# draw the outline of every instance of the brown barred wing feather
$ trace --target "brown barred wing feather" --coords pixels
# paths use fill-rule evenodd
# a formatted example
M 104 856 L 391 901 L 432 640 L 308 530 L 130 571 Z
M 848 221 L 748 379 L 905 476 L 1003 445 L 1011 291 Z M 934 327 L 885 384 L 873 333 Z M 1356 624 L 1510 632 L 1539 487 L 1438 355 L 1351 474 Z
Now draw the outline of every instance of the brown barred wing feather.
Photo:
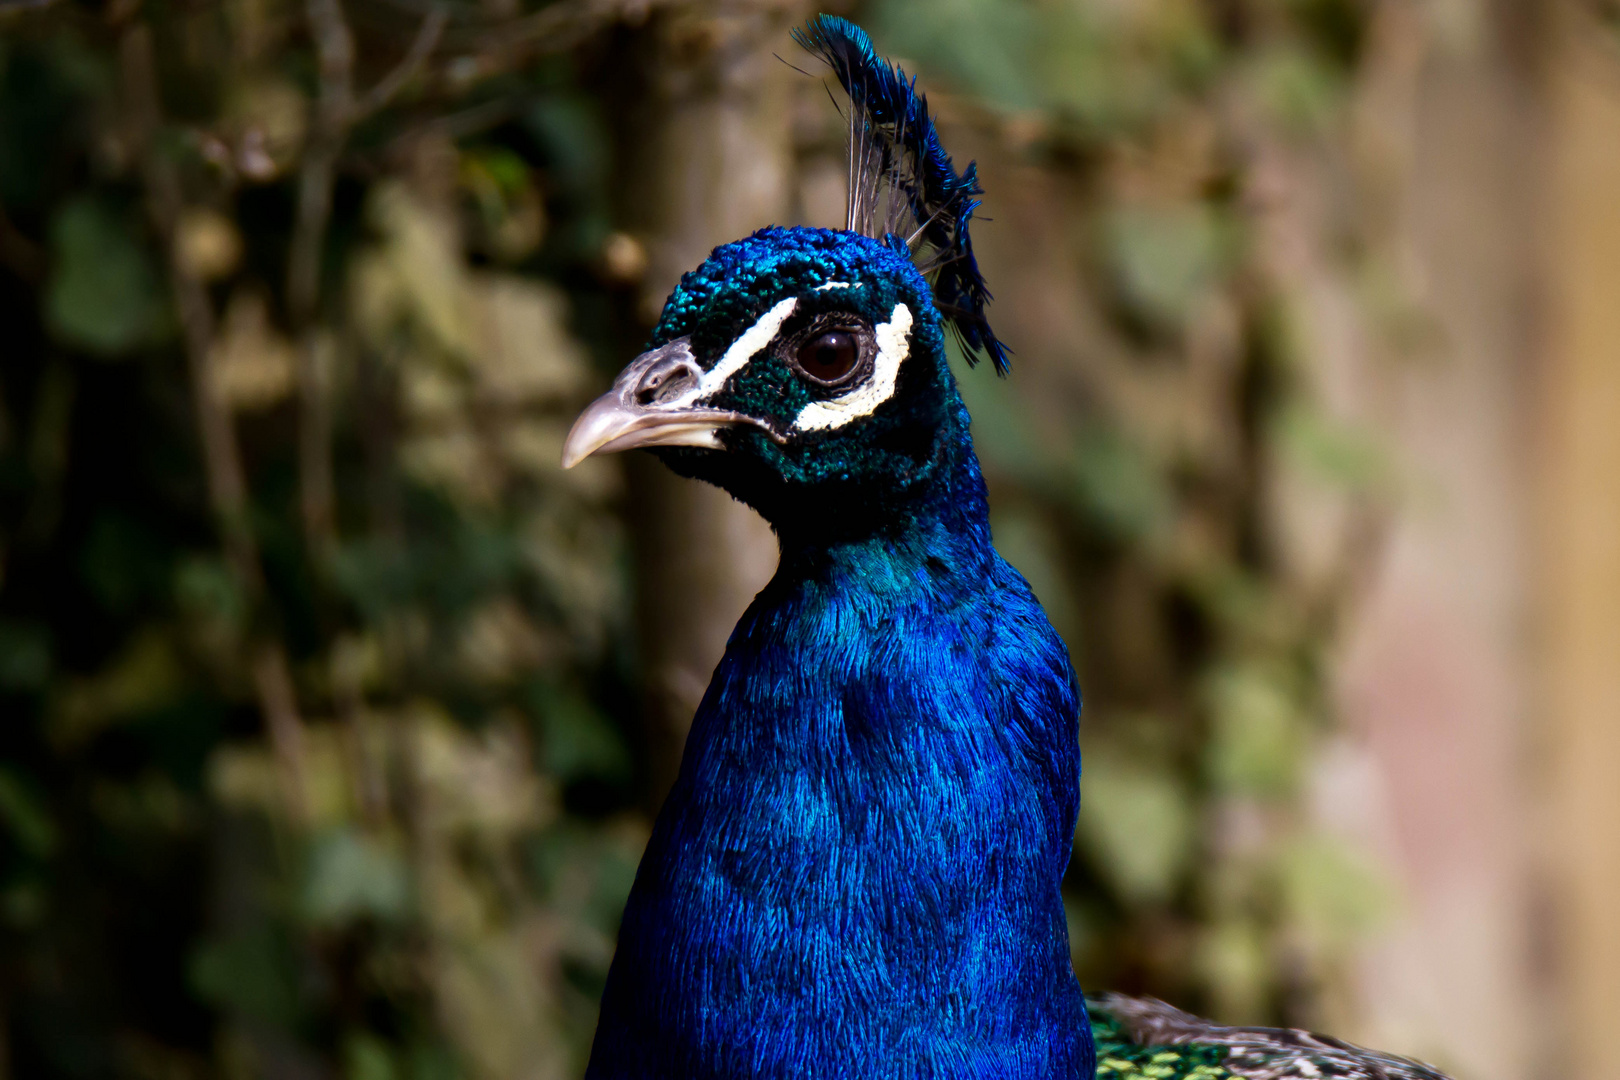
M 1443 1073 L 1420 1062 L 1367 1049 L 1299 1029 L 1221 1026 L 1154 999 L 1104 993 L 1086 996 L 1097 1044 L 1097 1080 L 1451 1080 Z

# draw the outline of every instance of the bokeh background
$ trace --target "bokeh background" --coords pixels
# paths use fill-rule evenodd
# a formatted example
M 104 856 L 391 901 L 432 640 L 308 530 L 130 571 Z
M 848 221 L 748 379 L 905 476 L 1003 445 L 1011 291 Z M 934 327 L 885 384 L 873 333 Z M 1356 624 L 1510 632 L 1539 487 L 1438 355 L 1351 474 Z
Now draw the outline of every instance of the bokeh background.
M 788 0 L 0 0 L 0 1078 L 562 1080 L 581 1074 L 621 906 L 694 707 L 735 618 L 775 565 L 770 532 L 746 510 L 635 455 L 557 468 L 566 425 L 639 348 L 672 282 L 716 245 L 765 224 L 842 222 L 842 124 L 786 33 L 814 9 Z M 1150 993 L 1230 1021 L 1302 1024 L 1435 1061 L 1467 1080 L 1620 1077 L 1613 1033 L 1620 1006 L 1620 8 L 1609 0 L 833 0 L 923 81 L 958 159 L 977 158 L 989 193 L 977 238 L 1015 364 L 1009 380 L 958 365 L 991 484 L 996 542 L 1033 584 L 1082 671 L 1086 791 L 1067 888 L 1075 962 L 1087 986 Z

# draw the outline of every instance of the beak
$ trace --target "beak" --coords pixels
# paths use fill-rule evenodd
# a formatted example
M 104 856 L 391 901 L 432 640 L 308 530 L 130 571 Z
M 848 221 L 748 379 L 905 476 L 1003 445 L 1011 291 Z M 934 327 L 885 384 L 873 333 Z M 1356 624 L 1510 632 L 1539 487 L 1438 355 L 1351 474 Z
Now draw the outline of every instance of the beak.
M 593 454 L 617 452 L 639 447 L 677 446 L 722 449 L 717 432 L 724 427 L 748 424 L 771 430 L 763 422 L 740 413 L 697 406 L 694 401 L 701 391 L 702 371 L 690 349 L 689 340 L 683 337 L 637 357 L 616 379 L 611 389 L 588 406 L 575 422 L 566 439 L 561 460 L 566 470 Z

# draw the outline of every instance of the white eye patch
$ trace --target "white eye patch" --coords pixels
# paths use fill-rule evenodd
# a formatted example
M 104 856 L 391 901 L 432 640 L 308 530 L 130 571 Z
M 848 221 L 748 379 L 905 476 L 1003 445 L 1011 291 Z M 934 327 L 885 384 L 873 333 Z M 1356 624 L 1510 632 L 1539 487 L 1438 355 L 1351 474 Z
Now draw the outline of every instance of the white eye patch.
M 906 304 L 897 303 L 888 322 L 876 326 L 874 334 L 878 351 L 871 376 L 860 385 L 838 397 L 823 401 L 815 401 L 805 406 L 794 421 L 794 429 L 801 431 L 835 429 L 874 412 L 876 408 L 894 394 L 900 366 L 909 352 L 908 334 L 912 324 L 912 315 Z
M 796 296 L 780 301 L 769 310 L 752 326 L 735 340 L 713 367 L 704 373 L 696 385 L 679 398 L 668 402 L 666 407 L 682 407 L 707 397 L 720 390 L 727 381 L 773 341 L 785 321 L 792 315 L 798 304 Z

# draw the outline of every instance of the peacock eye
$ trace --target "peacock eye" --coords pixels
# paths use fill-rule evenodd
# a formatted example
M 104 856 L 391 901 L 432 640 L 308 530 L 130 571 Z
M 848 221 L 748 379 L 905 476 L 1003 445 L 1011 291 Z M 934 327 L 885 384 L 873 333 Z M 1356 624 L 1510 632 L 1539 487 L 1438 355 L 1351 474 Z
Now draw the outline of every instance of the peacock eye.
M 804 342 L 799 348 L 797 355 L 798 365 L 807 376 L 821 383 L 835 383 L 847 376 L 856 366 L 860 354 L 858 342 L 854 334 L 848 330 L 835 329 L 822 332 Z

